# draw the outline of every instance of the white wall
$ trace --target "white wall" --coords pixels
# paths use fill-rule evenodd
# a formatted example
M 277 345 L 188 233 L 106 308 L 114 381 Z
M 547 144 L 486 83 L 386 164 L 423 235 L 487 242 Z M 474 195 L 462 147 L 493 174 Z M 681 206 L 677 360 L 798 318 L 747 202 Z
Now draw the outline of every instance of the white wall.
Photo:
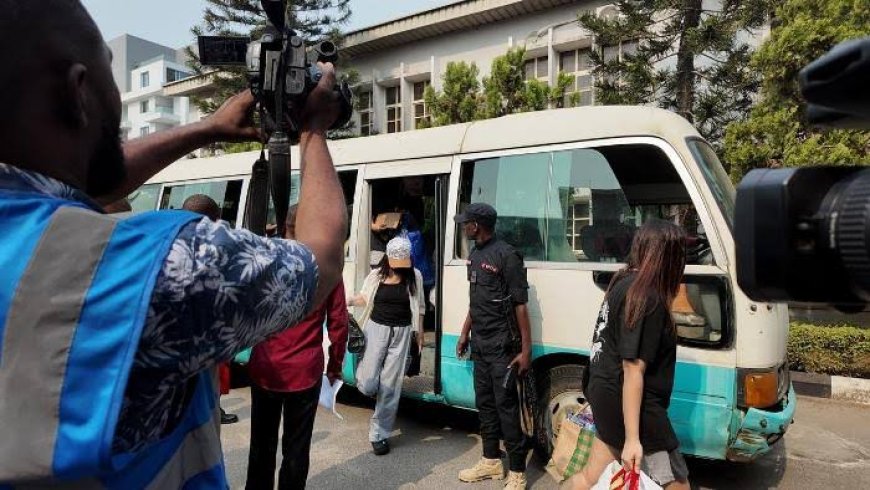
M 577 19 L 582 10 L 591 10 L 610 3 L 606 1 L 599 0 L 556 8 L 536 14 L 482 26 L 473 30 L 461 31 L 354 58 L 350 67 L 360 73 L 362 85 L 373 85 L 375 131 L 386 133 L 386 115 L 384 86 L 401 85 L 403 106 L 403 128 L 407 130 L 413 128 L 412 97 L 413 82 L 428 78 L 436 90 L 441 89 L 441 77 L 450 61 L 476 62 L 482 77 L 489 74 L 492 60 L 512 47 L 525 46 L 530 56 L 550 56 L 549 72 L 551 85 L 556 79 L 558 67 L 558 52 L 577 48 L 592 41 L 578 24 Z
M 126 118 L 124 124 L 127 129 L 128 138 L 132 139 L 140 136 L 143 128 L 148 128 L 149 133 L 152 133 L 192 122 L 190 116 L 190 104 L 187 97 L 177 97 L 169 98 L 163 96 L 163 87 L 167 82 L 166 72 L 168 68 L 190 73 L 190 69 L 181 64 L 161 59 L 132 70 L 130 78 L 132 90 L 122 96 L 126 110 Z M 165 109 L 157 110 L 158 99 L 162 99 L 161 105 L 169 106 L 164 102 L 168 98 L 172 108 L 168 113 Z M 149 84 L 145 87 L 141 86 L 142 74 L 148 72 Z M 143 101 L 148 101 L 148 110 L 143 112 L 140 107 Z M 158 121 L 152 121 L 157 112 L 165 115 Z

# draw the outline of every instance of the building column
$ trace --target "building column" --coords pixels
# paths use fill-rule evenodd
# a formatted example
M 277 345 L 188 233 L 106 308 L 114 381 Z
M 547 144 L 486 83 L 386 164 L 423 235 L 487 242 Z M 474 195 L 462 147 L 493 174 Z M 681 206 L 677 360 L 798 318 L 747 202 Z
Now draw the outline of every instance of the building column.
M 377 134 L 385 134 L 387 129 L 386 122 L 386 111 L 385 96 L 383 88 L 379 83 L 379 74 L 377 70 L 372 70 L 372 106 L 373 128 Z
M 549 83 L 550 87 L 555 87 L 558 76 L 559 63 L 558 54 L 554 47 L 554 30 L 552 26 L 548 30 L 548 44 L 547 48 L 548 58 L 548 63 Z

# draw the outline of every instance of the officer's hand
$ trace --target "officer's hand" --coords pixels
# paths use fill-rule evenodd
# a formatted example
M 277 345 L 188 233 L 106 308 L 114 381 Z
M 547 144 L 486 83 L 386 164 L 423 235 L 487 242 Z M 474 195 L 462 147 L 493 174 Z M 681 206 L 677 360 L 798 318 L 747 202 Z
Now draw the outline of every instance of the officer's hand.
M 468 346 L 468 336 L 461 336 L 457 342 L 456 349 L 456 354 L 457 358 L 462 358 L 467 350 Z
M 514 366 L 518 375 L 521 376 L 527 372 L 531 366 L 530 354 L 525 353 L 521 353 L 516 356 L 511 363 L 510 366 Z
M 213 142 L 255 141 L 260 139 L 260 130 L 254 124 L 253 114 L 256 102 L 250 90 L 246 90 L 228 99 L 217 111 L 203 121 Z
M 338 94 L 334 90 L 336 83 L 335 69 L 333 63 L 317 63 L 318 67 L 322 73 L 322 77 L 317 86 L 312 90 L 307 99 L 302 115 L 303 131 L 314 132 L 326 132 L 340 116 L 340 107 Z

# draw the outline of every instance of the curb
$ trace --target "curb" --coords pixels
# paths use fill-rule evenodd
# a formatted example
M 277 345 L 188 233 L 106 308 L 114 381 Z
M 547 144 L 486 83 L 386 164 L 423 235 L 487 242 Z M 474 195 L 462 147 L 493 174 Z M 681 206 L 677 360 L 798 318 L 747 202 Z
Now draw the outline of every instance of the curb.
M 853 378 L 820 374 L 791 371 L 790 374 L 793 387 L 798 395 L 813 397 L 835 399 L 870 405 L 870 379 Z

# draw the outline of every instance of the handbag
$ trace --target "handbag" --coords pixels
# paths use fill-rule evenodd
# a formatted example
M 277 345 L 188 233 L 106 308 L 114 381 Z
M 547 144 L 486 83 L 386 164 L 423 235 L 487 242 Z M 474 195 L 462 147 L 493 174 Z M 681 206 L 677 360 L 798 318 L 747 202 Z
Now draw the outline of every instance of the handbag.
M 360 354 L 365 351 L 366 343 L 365 334 L 353 316 L 349 316 L 348 332 L 349 331 L 347 346 L 347 352 L 354 354 Z
M 417 338 L 418 332 L 412 332 L 407 362 L 406 363 L 406 376 L 411 377 L 419 375 L 421 368 L 421 353 L 418 344 Z

